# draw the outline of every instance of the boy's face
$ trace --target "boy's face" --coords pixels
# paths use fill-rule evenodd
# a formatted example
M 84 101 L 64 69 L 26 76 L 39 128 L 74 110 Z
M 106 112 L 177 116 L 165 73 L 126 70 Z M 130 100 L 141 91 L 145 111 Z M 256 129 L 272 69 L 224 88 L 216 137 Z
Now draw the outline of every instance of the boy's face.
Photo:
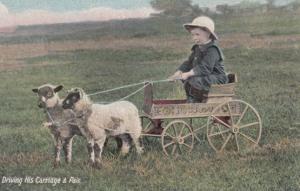
M 190 32 L 192 36 L 192 38 L 195 43 L 200 45 L 206 43 L 210 38 L 210 32 L 207 31 L 200 28 L 193 28 L 195 29 L 191 29 Z

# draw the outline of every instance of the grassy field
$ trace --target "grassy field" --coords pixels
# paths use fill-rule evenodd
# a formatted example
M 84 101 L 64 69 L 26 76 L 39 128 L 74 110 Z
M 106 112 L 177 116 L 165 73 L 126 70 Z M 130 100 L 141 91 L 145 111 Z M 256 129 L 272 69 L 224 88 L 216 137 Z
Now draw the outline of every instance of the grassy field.
M 150 139 L 145 145 L 146 153 L 139 157 L 133 150 L 127 157 L 119 157 L 114 140 L 110 141 L 103 154 L 103 167 L 100 171 L 86 165 L 87 158 L 86 141 L 79 137 L 75 137 L 73 151 L 73 163 L 67 166 L 63 161 L 60 168 L 52 169 L 53 151 L 53 142 L 48 130 L 40 127 L 46 116 L 37 106 L 37 97 L 32 93 L 31 89 L 45 83 L 63 84 L 65 88 L 59 95 L 66 96 L 66 90 L 72 87 L 82 87 L 89 93 L 147 80 L 161 80 L 170 75 L 189 54 L 192 43 L 189 36 L 182 28 L 181 24 L 185 20 L 163 19 L 155 18 L 144 20 L 117 21 L 104 23 L 90 23 L 29 27 L 20 28 L 15 35 L 0 36 L 0 173 L 1 177 L 0 190 L 154 190 L 178 191 L 188 190 L 300 190 L 300 139 L 299 135 L 300 103 L 300 50 L 300 27 L 299 13 L 278 13 L 277 12 L 254 16 L 244 15 L 237 17 L 216 17 L 217 31 L 221 38 L 220 44 L 226 57 L 226 70 L 237 73 L 239 82 L 236 91 L 237 97 L 253 105 L 262 117 L 263 129 L 259 147 L 250 153 L 242 154 L 228 154 L 217 155 L 206 141 L 196 144 L 191 155 L 174 158 L 164 156 L 159 139 Z M 54 185 L 50 184 L 24 183 L 20 186 L 16 184 L 2 183 L 4 177 L 13 177 L 26 178 L 49 177 L 72 179 L 80 179 L 80 183 L 67 182 Z M 183 91 L 180 84 L 163 83 L 156 87 L 155 96 L 161 98 L 183 97 Z M 111 94 L 91 97 L 95 102 L 114 101 L 132 92 L 134 88 Z M 129 99 L 141 108 L 144 94 L 140 93 Z

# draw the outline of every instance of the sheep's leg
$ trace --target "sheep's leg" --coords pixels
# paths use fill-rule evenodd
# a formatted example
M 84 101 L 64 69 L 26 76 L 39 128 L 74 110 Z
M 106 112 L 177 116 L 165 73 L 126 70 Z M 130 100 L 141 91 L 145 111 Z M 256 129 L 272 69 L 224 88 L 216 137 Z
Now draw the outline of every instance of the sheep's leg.
M 121 137 L 116 136 L 115 139 L 117 143 L 117 148 L 120 149 L 122 148 L 123 144 L 124 141 L 123 141 Z
M 57 167 L 59 165 L 60 161 L 60 154 L 62 147 L 62 140 L 58 138 L 56 138 L 55 152 L 55 156 L 54 167 Z
M 140 140 L 138 135 L 134 134 L 130 134 L 131 137 L 134 144 L 135 144 L 136 150 L 138 154 L 142 154 L 144 151 L 143 147 L 141 145 Z
M 88 141 L 87 150 L 88 148 L 89 157 L 89 161 L 92 166 L 95 162 L 95 158 L 94 147 L 94 140 L 90 140 L 92 141 Z
M 67 138 L 64 143 L 63 148 L 64 150 L 66 163 L 69 163 L 67 164 L 71 163 L 72 157 L 72 143 L 73 137 L 69 137 L 71 138 Z
M 130 148 L 131 138 L 128 134 L 121 134 L 123 135 L 119 135 L 119 139 L 120 138 L 122 142 L 121 146 L 121 150 L 120 150 L 122 155 L 124 155 L 128 154 Z
M 106 147 L 108 143 L 108 138 L 107 138 L 104 143 L 104 147 Z
M 95 154 L 95 156 L 96 164 L 95 164 L 97 168 L 101 168 L 102 164 L 101 163 L 101 158 L 104 144 L 105 144 L 106 137 L 103 138 L 98 140 L 97 140 L 94 146 Z

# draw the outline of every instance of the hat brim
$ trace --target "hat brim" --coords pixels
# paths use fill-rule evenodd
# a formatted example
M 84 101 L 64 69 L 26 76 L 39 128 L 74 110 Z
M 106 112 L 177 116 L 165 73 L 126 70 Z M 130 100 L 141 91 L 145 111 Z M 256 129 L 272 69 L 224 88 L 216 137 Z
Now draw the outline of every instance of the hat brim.
M 207 28 L 203 26 L 196 25 L 191 23 L 186 23 L 188 24 L 184 24 L 183 27 L 188 31 L 190 31 L 190 28 L 193 27 L 205 28 L 206 29 L 211 33 L 215 40 L 218 40 L 218 35 L 217 37 L 216 33 L 213 32 Z

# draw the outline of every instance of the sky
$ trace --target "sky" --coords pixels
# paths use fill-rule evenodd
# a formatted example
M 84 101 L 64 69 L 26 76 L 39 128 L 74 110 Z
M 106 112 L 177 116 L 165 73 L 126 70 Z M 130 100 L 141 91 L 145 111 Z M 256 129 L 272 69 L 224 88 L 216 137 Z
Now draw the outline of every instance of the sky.
M 102 21 L 114 19 L 139 18 L 145 18 L 150 16 L 150 14 L 157 11 L 153 10 L 150 5 L 150 0 L 0 0 L 0 28 L 13 26 L 24 25 L 46 24 L 59 23 L 65 23 L 85 21 Z M 211 8 L 218 4 L 235 4 L 240 2 L 243 0 L 192 0 L 194 4 L 197 4 L 202 7 L 209 7 Z M 275 0 L 279 4 L 293 0 Z M 266 0 L 247 0 L 264 3 Z

